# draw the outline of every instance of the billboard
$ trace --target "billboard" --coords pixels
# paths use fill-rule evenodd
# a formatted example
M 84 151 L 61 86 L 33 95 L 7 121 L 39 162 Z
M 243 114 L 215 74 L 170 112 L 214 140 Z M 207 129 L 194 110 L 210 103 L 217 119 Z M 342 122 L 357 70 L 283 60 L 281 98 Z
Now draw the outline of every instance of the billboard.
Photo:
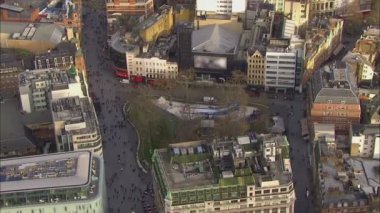
M 194 56 L 194 66 L 195 68 L 210 69 L 215 69 L 226 70 L 227 68 L 227 59 L 224 57 L 203 56 Z

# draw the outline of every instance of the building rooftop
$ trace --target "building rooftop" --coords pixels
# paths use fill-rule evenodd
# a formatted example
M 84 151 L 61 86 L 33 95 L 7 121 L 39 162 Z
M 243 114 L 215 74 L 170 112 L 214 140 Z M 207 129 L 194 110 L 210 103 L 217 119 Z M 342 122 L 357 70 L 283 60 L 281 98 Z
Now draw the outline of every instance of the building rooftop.
M 32 136 L 26 131 L 23 125 L 22 116 L 20 112 L 20 107 L 16 99 L 12 98 L 0 104 L 0 120 L 1 124 L 0 133 L 0 148 L 1 152 L 7 152 L 9 153 L 13 151 L 19 152 L 19 151 L 35 149 L 36 145 L 31 142 Z
M 366 39 L 370 39 L 379 40 L 380 38 L 380 29 L 379 27 L 375 27 L 371 26 L 373 27 L 369 27 L 365 30 L 364 31 L 361 37 L 362 38 Z
M 50 189 L 86 185 L 90 180 L 91 152 L 84 152 L 59 153 L 18 158 L 5 159 L 1 161 L 0 172 L 0 193 L 10 193 L 18 191 L 24 191 L 46 189 Z
M 75 56 L 71 54 L 67 51 L 50 51 L 52 52 L 48 52 L 35 55 L 35 60 L 44 60 L 52 58 L 60 57 L 64 57 Z
M 352 132 L 354 136 L 365 135 L 380 135 L 380 125 L 376 124 L 352 124 Z
M 47 6 L 47 1 L 45 0 L 4 0 L 0 5 L 0 9 L 9 11 L 8 12 L 8 16 L 12 17 L 15 16 L 15 17 L 28 18 L 31 16 L 32 11 L 36 10 L 40 11 L 45 7 Z
M 284 161 L 287 154 L 284 152 L 285 157 L 280 153 L 275 154 L 277 161 L 271 162 L 265 159 L 259 149 L 259 144 L 249 139 L 240 137 L 239 139 L 223 140 L 213 140 L 212 142 L 198 141 L 170 144 L 168 149 L 163 149 L 155 150 L 154 159 L 155 167 L 160 169 L 165 186 L 170 191 L 189 190 L 187 189 L 218 187 L 255 185 L 258 187 L 263 187 L 285 185 L 291 184 L 291 171 L 285 171 Z M 266 136 L 264 140 L 276 138 L 276 147 L 288 146 L 287 140 L 279 140 L 283 137 L 278 138 L 274 136 Z M 249 166 L 242 166 L 246 160 Z
M 47 41 L 56 44 L 60 43 L 65 35 L 65 30 L 63 26 L 58 25 L 50 23 L 34 23 L 16 22 L 12 22 L 0 21 L 0 29 L 1 33 L 10 34 L 10 39 L 21 40 Z
M 142 22 L 138 24 L 138 25 L 134 27 L 133 31 L 139 32 L 140 30 L 144 30 L 149 27 L 151 26 L 158 21 L 164 17 L 164 15 L 168 14 L 170 11 L 172 7 L 169 5 L 162 5 L 159 9 L 158 13 L 155 13 L 150 16 Z
M 230 31 L 223 27 L 219 25 L 213 25 L 209 26 L 205 26 L 198 30 L 194 30 L 192 34 L 192 51 L 195 52 L 204 53 L 227 54 L 236 54 L 238 47 L 240 39 L 240 34 L 236 33 L 237 32 Z
M 81 97 L 83 98 L 77 96 L 73 97 L 62 98 L 57 100 L 52 101 L 51 105 L 52 111 L 52 116 L 54 121 L 65 121 L 65 130 L 71 132 L 75 134 L 81 134 L 90 133 L 94 132 L 98 130 L 97 120 L 94 108 L 90 101 L 88 97 Z
M 145 58 L 149 58 L 154 57 L 168 59 L 171 54 L 176 47 L 177 43 L 177 37 L 176 35 L 173 35 L 169 36 L 162 36 L 158 37 L 155 43 L 145 47 L 147 49 L 143 48 L 143 52 L 139 52 L 141 53 L 135 57 Z
M 68 88 L 68 84 L 73 83 L 79 83 L 76 74 L 75 76 L 67 70 L 54 68 L 50 68 L 46 69 L 27 70 L 24 72 L 20 73 L 19 78 L 19 84 L 20 94 L 28 93 L 30 89 L 35 90 L 40 88 L 35 84 L 43 81 L 47 83 L 47 89 L 55 90 L 57 89 Z
M 126 39 L 125 35 L 123 35 L 121 31 L 116 31 L 111 37 L 109 41 L 109 46 L 110 44 L 111 48 L 122 54 L 125 54 L 126 51 L 134 48 L 134 45 L 128 44 L 128 43 Z
M 375 169 L 380 166 L 380 161 L 376 160 L 363 159 L 359 158 L 352 158 L 344 154 L 340 150 L 336 151 L 328 150 L 326 143 L 320 143 L 321 155 L 320 177 L 321 181 L 322 205 L 329 207 L 337 207 L 346 205 L 353 206 L 359 206 L 367 204 L 369 195 L 376 195 L 378 187 L 380 187 L 380 176 Z
M 311 30 L 308 31 L 306 35 L 306 43 L 307 41 L 306 50 L 306 55 L 305 59 L 310 57 L 314 54 L 321 44 L 323 44 L 326 40 L 331 35 L 333 30 L 338 24 L 342 24 L 344 20 L 332 18 L 329 19 L 325 18 L 315 18 L 310 21 Z
M 359 99 L 354 91 L 355 87 L 352 83 L 352 76 L 348 74 L 348 69 L 344 68 L 341 62 L 330 66 L 326 66 L 318 70 L 313 74 L 312 85 L 312 91 L 313 99 L 315 103 L 327 103 L 329 100 L 333 103 L 340 103 L 344 102 L 347 104 L 359 104 Z

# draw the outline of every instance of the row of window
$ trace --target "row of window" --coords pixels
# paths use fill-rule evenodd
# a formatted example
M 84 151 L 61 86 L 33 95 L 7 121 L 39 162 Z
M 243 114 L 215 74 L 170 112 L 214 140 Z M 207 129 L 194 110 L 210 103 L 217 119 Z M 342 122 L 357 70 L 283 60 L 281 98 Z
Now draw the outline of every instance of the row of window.
M 9 74 L 7 75 L 0 75 L 0 79 L 12 78 L 16 78 L 19 76 L 16 74 Z
M 333 1 L 331 2 L 320 3 L 312 4 L 312 10 L 329 10 L 334 9 L 334 3 Z

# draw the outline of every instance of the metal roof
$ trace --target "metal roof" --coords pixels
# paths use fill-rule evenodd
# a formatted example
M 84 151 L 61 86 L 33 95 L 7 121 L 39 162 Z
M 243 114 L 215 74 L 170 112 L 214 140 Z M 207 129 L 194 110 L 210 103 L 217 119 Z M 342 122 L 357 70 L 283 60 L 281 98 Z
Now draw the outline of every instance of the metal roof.
M 198 30 L 193 31 L 192 36 L 192 51 L 195 52 L 213 53 L 220 54 L 236 54 L 240 39 L 240 34 L 232 31 L 230 31 L 223 27 L 219 25 L 212 25 L 210 26 L 203 27 Z
M 57 153 L 54 154 L 40 155 L 25 157 L 4 159 L 0 161 L 1 165 L 0 170 L 0 193 L 10 193 L 18 191 L 24 191 L 68 187 L 72 187 L 86 185 L 89 183 L 90 177 L 91 152 L 87 151 L 81 151 L 77 152 Z M 69 165 L 75 165 L 74 170 L 69 167 L 67 162 L 76 162 Z M 49 177 L 48 171 L 53 171 L 54 177 Z M 8 169 L 12 167 L 12 171 Z M 18 176 L 23 175 L 21 178 Z
M 34 25 L 35 29 L 34 33 L 30 39 L 29 37 L 30 40 L 41 41 L 49 41 L 52 43 L 57 44 L 61 42 L 63 37 L 65 34 L 64 27 L 62 26 L 50 23 L 37 23 L 35 24 Z M 28 27 L 29 23 L 10 22 L 2 21 L 0 23 L 0 32 L 6 34 L 21 33 Z
M 15 12 L 21 12 L 25 9 L 24 8 L 8 4 L 6 3 L 2 3 L 4 4 L 0 4 L 0 8 L 3 9 L 9 10 Z

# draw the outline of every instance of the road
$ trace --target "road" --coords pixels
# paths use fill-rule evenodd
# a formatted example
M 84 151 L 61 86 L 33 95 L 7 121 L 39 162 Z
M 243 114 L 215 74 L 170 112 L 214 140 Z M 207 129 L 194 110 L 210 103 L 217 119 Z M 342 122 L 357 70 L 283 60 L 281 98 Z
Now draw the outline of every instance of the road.
M 303 95 L 296 94 L 294 100 L 283 100 L 282 95 L 278 95 L 278 99 L 271 100 L 270 108 L 272 113 L 276 114 L 278 113 L 283 118 L 287 128 L 287 135 L 290 146 L 290 155 L 291 159 L 293 176 L 293 180 L 295 187 L 296 196 L 295 209 L 295 213 L 305 213 L 303 212 L 313 213 L 314 211 L 312 200 L 313 199 L 311 195 L 307 198 L 306 195 L 306 187 L 310 190 L 312 189 L 311 178 L 311 169 L 309 173 L 308 169 L 310 164 L 309 161 L 312 152 L 311 147 L 309 143 L 304 141 L 303 137 L 301 135 L 301 130 L 299 121 L 304 117 L 305 103 L 303 99 Z M 293 116 L 288 116 L 290 111 L 293 111 Z M 291 110 L 291 106 L 293 106 L 293 110 Z
M 83 11 L 87 14 L 83 20 L 84 25 L 83 30 L 83 42 L 82 46 L 86 61 L 90 94 L 95 94 L 94 100 L 96 107 L 103 138 L 103 155 L 106 166 L 106 172 L 108 200 L 108 212 L 144 212 L 142 200 L 146 200 L 145 205 L 153 205 L 153 201 L 150 197 L 151 191 L 144 196 L 144 190 L 151 186 L 152 179 L 149 174 L 144 174 L 137 165 L 136 159 L 137 137 L 131 125 L 124 119 L 122 111 L 123 106 L 126 100 L 124 89 L 113 75 L 111 63 L 105 59 L 106 53 L 102 51 L 107 39 L 106 34 L 107 30 L 106 27 L 105 6 L 104 1 L 98 0 L 93 0 L 90 4 L 98 4 L 98 10 L 89 10 L 89 5 L 84 5 Z

